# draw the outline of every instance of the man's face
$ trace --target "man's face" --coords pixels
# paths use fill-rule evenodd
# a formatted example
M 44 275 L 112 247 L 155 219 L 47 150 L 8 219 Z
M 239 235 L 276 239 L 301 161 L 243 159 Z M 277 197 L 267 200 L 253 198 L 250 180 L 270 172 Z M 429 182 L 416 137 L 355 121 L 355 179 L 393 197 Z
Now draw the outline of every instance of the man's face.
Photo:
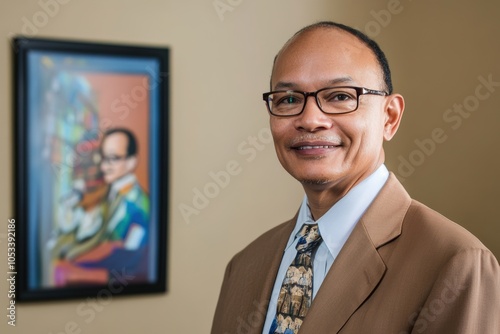
M 384 138 L 389 139 L 384 129 L 388 118 L 385 111 L 389 98 L 375 95 L 360 95 L 358 109 L 352 113 L 333 115 L 324 114 L 318 107 L 314 98 L 309 96 L 304 111 L 300 115 L 289 117 L 280 117 L 270 116 L 270 125 L 278 158 L 285 169 L 305 186 L 321 189 L 336 187 L 340 189 L 348 189 L 373 172 L 384 160 L 382 145 Z M 382 72 L 373 53 L 355 37 L 343 31 L 336 29 L 319 28 L 302 34 L 285 47 L 277 58 L 272 75 L 271 90 L 293 90 L 311 92 L 327 87 L 344 86 L 355 86 L 378 90 L 385 90 Z
M 114 133 L 106 136 L 101 146 L 102 155 L 101 169 L 104 175 L 105 181 L 109 184 L 114 182 L 132 171 L 134 166 L 130 159 L 134 157 L 127 157 L 128 139 L 123 133 Z

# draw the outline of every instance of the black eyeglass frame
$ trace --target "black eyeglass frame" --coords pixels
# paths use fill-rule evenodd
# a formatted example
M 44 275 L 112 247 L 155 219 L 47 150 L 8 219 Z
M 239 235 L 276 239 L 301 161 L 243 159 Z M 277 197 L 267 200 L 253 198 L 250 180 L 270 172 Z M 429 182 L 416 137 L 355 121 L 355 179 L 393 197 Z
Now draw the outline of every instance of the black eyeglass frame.
M 271 91 L 263 94 L 263 99 L 265 102 L 268 110 L 271 115 L 278 117 L 288 117 L 300 115 L 304 110 L 309 96 L 313 96 L 319 109 L 325 114 L 334 115 L 351 113 L 357 110 L 359 106 L 359 97 L 362 95 L 373 95 L 386 96 L 391 95 L 384 91 L 369 89 L 364 87 L 348 86 L 336 86 L 334 87 L 326 87 L 318 90 L 314 92 L 305 92 L 293 90 L 283 90 Z M 339 88 L 348 88 L 353 89 L 357 92 L 356 101 L 356 108 L 350 111 L 336 113 L 332 113 L 324 111 L 318 99 L 317 94 L 323 91 L 331 89 L 336 89 Z M 298 93 L 304 96 L 304 102 L 301 111 L 297 113 L 284 115 L 280 114 L 276 114 L 272 112 L 270 105 L 269 96 L 275 93 L 288 93 L 286 92 L 294 93 Z
M 117 156 L 119 155 L 113 155 L 107 156 L 101 155 L 101 161 L 100 159 L 101 164 L 104 163 L 106 163 L 110 165 L 116 164 L 118 161 L 122 161 L 127 159 L 131 157 L 131 156 L 127 154 L 128 155 Z

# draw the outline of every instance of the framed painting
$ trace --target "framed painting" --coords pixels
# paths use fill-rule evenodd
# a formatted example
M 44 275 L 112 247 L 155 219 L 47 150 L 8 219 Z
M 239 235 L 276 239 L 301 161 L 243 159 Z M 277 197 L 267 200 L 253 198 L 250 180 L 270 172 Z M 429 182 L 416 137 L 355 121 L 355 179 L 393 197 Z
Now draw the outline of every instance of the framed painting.
M 166 291 L 169 148 L 169 76 L 169 48 L 94 43 L 43 39 L 15 38 L 13 42 L 14 78 L 14 174 L 16 245 L 16 299 L 21 301 L 105 296 Z

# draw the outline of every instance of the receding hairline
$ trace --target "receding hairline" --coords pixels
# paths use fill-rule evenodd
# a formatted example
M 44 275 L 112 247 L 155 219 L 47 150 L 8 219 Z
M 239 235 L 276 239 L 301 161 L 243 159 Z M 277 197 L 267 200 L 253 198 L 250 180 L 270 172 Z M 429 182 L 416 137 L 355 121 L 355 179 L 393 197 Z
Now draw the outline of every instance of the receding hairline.
M 110 137 L 114 135 L 121 135 L 125 137 L 127 141 L 126 148 L 127 156 L 133 156 L 137 155 L 138 151 L 138 145 L 137 140 L 133 132 L 128 129 L 124 128 L 111 128 L 106 131 L 103 135 L 101 142 L 101 146 L 103 145 L 106 140 Z
M 305 34 L 318 30 L 335 30 L 348 35 L 356 40 L 371 53 L 378 65 L 379 70 L 382 77 L 381 82 L 389 94 L 391 94 L 393 89 L 391 75 L 387 60 L 385 55 L 376 42 L 356 29 L 342 24 L 328 21 L 324 21 L 315 23 L 305 27 L 296 32 L 292 37 L 290 37 L 280 49 L 274 58 L 271 72 L 270 85 L 272 90 L 272 79 L 277 60 L 284 51 L 299 38 Z

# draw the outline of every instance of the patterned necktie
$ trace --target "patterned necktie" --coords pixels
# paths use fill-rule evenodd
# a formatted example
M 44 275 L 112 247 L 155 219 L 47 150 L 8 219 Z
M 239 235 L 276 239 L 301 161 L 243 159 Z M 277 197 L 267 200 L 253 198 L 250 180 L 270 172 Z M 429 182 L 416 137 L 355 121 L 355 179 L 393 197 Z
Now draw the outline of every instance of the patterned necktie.
M 321 241 L 321 237 L 319 233 L 318 224 L 303 226 L 297 236 L 299 240 L 296 247 L 298 253 L 287 270 L 279 295 L 277 306 L 277 313 L 270 330 L 270 334 L 294 334 L 298 332 L 307 313 L 310 307 L 312 298 L 312 284 L 313 280 L 312 261 L 312 253 Z

